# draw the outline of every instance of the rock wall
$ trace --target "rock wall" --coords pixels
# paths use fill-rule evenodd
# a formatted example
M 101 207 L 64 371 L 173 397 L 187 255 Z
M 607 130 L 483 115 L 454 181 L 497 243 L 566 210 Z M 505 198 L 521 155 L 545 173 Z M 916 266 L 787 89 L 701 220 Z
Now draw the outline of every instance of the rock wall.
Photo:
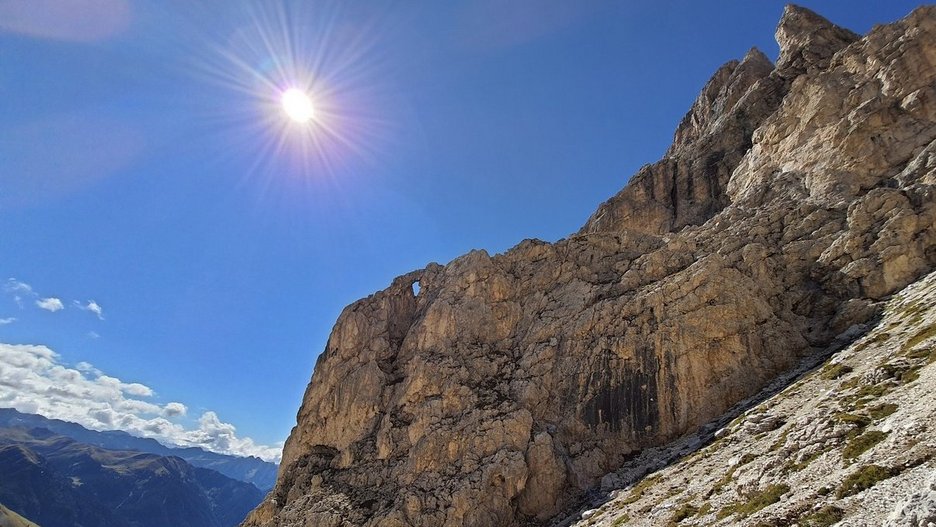
M 903 20 L 859 37 L 802 8 L 787 6 L 776 33 L 782 51 L 776 67 L 757 49 L 719 69 L 677 129 L 673 145 L 662 160 L 640 170 L 620 193 L 602 205 L 577 234 L 553 244 L 528 239 L 500 256 L 474 250 L 444 266 L 434 264 L 396 279 L 391 286 L 344 309 L 318 362 L 284 452 L 278 482 L 267 501 L 246 520 L 245 526 L 481 527 L 542 524 L 644 447 L 666 443 L 696 428 L 757 391 L 808 352 L 877 313 L 877 302 L 935 267 L 936 256 L 936 7 L 919 8 Z

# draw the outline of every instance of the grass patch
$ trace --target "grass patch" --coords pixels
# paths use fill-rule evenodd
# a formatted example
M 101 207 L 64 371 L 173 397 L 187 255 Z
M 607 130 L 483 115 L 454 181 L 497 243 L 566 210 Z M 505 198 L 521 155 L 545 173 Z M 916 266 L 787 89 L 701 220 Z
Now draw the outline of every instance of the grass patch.
M 783 494 L 789 492 L 790 488 L 787 484 L 771 484 L 762 491 L 754 493 L 748 496 L 746 501 L 742 502 L 736 502 L 728 505 L 720 510 L 717 515 L 717 519 L 722 519 L 732 514 L 736 514 L 742 518 L 759 511 L 768 506 L 778 502 Z
M 842 520 L 845 514 L 843 509 L 830 505 L 826 505 L 817 511 L 799 518 L 797 523 L 801 527 L 828 527 Z
M 843 399 L 843 402 L 849 407 L 853 409 L 862 409 L 870 402 L 888 393 L 891 388 L 883 383 L 877 384 L 861 386 L 855 393 Z M 858 379 L 852 379 L 853 381 Z
M 876 384 L 864 386 L 857 391 L 856 395 L 860 398 L 869 398 L 867 397 L 875 398 L 880 397 L 887 393 L 889 389 L 888 387 L 882 384 Z
M 926 359 L 926 362 L 929 363 L 936 361 L 936 349 L 932 348 L 920 348 L 912 351 L 908 351 L 903 355 L 907 358 L 915 361 L 920 360 Z
M 904 348 L 906 350 L 913 348 L 918 344 L 932 337 L 936 337 L 936 324 L 931 324 L 924 328 L 923 328 L 908 339 Z
M 853 367 L 841 363 L 836 364 L 829 364 L 824 367 L 820 374 L 820 378 L 827 380 L 834 380 L 840 378 L 853 371 Z
M 679 523 L 688 518 L 695 516 L 698 512 L 699 508 L 687 503 L 683 505 L 675 511 L 669 521 L 670 525 L 675 525 Z
M 630 517 L 626 514 L 624 514 L 613 521 L 611 525 L 613 527 L 620 527 L 630 522 Z
M 868 410 L 867 412 L 871 419 L 877 421 L 885 418 L 891 415 L 898 409 L 898 405 L 893 403 L 886 403 L 874 407 Z
M 863 428 L 867 426 L 871 423 L 871 419 L 865 416 L 848 413 L 840 413 L 835 416 L 836 420 L 844 424 L 851 425 L 858 428 Z
M 882 369 L 890 376 L 905 384 L 917 379 L 919 375 L 916 371 L 921 367 L 908 364 L 896 364 L 888 363 L 881 366 Z
M 712 506 L 710 502 L 706 501 L 701 506 L 696 513 L 696 517 L 701 517 L 706 515 L 710 513 L 712 509 Z
M 715 483 L 711 489 L 708 494 L 709 496 L 714 495 L 719 493 L 730 483 L 733 478 L 733 475 L 738 466 L 738 464 L 729 468 L 727 472 L 717 481 Z
M 887 434 L 877 430 L 874 430 L 866 432 L 851 439 L 842 450 L 843 457 L 847 460 L 853 460 L 877 444 L 884 440 Z
M 805 456 L 798 462 L 789 461 L 784 466 L 782 470 L 787 473 L 800 471 L 807 467 L 811 462 L 818 458 L 832 448 L 823 448 Z
M 740 459 L 738 465 L 744 465 L 752 461 L 757 458 L 754 454 L 750 453 L 745 453 Z
M 853 495 L 870 488 L 879 482 L 895 476 L 898 472 L 893 469 L 872 464 L 863 467 L 846 477 L 835 493 L 838 498 L 842 498 Z
M 657 475 L 646 477 L 634 486 L 629 494 L 622 502 L 625 504 L 631 504 L 637 501 L 660 480 L 661 476 Z

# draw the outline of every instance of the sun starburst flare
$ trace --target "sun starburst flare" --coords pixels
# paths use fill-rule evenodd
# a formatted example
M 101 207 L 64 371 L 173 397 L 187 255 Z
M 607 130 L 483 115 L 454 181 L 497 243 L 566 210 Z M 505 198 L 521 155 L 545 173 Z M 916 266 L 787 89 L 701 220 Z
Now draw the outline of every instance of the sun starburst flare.
M 297 88 L 290 88 L 284 92 L 281 98 L 282 106 L 284 111 L 289 118 L 298 123 L 307 123 L 314 118 L 315 110 L 311 97 L 302 90 Z
M 313 186 L 347 184 L 349 166 L 357 166 L 360 161 L 372 162 L 378 146 L 388 138 L 388 120 L 381 117 L 387 105 L 380 87 L 381 55 L 376 54 L 379 21 L 364 22 L 353 31 L 336 25 L 344 5 L 316 3 L 314 9 L 306 4 L 284 5 L 271 3 L 253 4 L 247 10 L 237 31 L 201 47 L 192 60 L 192 70 L 228 95 L 229 102 L 216 104 L 211 116 L 222 125 L 224 146 L 220 154 L 246 160 L 240 165 L 244 178 L 267 177 L 261 189 L 267 191 L 298 180 Z

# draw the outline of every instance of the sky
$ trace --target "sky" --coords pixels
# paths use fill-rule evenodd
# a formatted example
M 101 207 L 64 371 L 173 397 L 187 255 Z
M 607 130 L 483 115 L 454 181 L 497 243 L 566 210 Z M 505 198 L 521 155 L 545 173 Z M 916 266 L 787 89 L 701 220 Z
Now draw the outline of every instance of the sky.
M 662 157 L 677 124 L 709 77 L 720 65 L 756 46 L 775 59 L 779 51 L 773 37 L 783 2 L 486 0 L 439 2 L 228 1 L 0 0 L 0 406 L 75 421 L 95 429 L 121 429 L 171 443 L 275 460 L 293 424 L 314 364 L 342 307 L 388 285 L 394 277 L 478 248 L 501 253 L 527 237 L 555 241 L 575 232 L 599 204 L 619 190 L 639 167 Z M 839 25 L 860 33 L 908 14 L 914 2 L 802 1 Z M 288 120 L 279 98 L 289 87 L 308 92 L 316 113 L 307 124 Z

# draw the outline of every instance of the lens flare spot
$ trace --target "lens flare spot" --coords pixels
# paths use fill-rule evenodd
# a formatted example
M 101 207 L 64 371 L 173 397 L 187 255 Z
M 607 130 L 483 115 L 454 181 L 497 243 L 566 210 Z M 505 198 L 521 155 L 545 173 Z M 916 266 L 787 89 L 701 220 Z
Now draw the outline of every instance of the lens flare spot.
M 283 93 L 281 97 L 281 103 L 284 111 L 289 118 L 298 123 L 305 123 L 311 120 L 315 114 L 315 110 L 314 105 L 310 97 L 302 90 L 295 88 L 290 88 Z

